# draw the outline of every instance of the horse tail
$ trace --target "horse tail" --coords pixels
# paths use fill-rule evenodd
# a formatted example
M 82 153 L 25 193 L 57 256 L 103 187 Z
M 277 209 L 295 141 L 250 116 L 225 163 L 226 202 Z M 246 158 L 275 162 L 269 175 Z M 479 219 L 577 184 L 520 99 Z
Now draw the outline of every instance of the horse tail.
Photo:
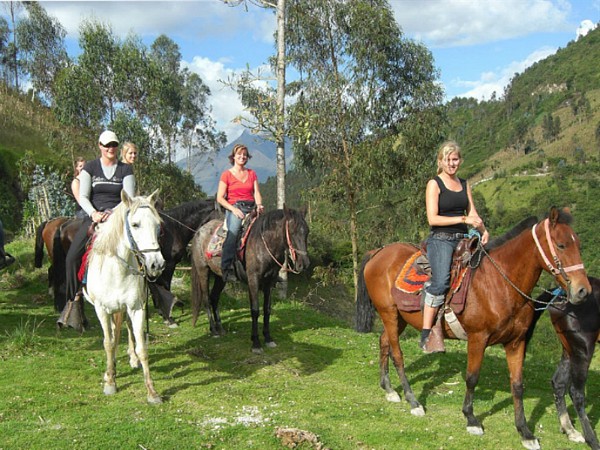
M 372 331 L 375 314 L 375 310 L 368 292 L 366 286 L 364 275 L 364 270 L 366 265 L 377 252 L 370 251 L 365 255 L 362 261 L 358 276 L 357 290 L 355 327 L 356 331 L 364 333 Z
M 44 252 L 44 246 L 43 233 L 44 229 L 48 222 L 44 221 L 36 228 L 35 251 L 35 259 L 34 264 L 37 269 L 42 267 Z
M 191 295 L 192 317 L 192 326 L 195 326 L 200 312 L 203 295 L 200 283 L 200 278 L 196 261 L 196 256 L 194 253 L 197 251 L 202 251 L 202 249 L 196 249 L 194 245 L 192 248 L 191 261 Z
M 61 236 L 61 227 L 59 227 L 54 234 L 53 239 L 52 276 L 52 285 L 54 296 L 54 303 L 56 311 L 60 312 L 63 310 L 66 303 L 66 293 L 65 289 L 66 275 L 66 254 L 63 248 Z

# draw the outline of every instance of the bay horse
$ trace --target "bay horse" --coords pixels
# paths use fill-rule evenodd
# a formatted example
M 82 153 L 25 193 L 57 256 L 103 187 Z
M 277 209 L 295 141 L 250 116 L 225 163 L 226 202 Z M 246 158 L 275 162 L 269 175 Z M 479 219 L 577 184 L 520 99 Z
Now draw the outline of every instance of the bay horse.
M 87 279 L 83 292 L 86 300 L 93 304 L 104 334 L 104 348 L 106 353 L 107 367 L 104 376 L 104 394 L 109 395 L 116 393 L 116 360 L 117 348 L 124 312 L 128 313 L 126 322 L 130 337 L 133 336 L 134 342 L 130 339 L 129 357 L 132 368 L 141 363 L 147 391 L 147 399 L 149 403 L 161 403 L 162 399 L 155 390 L 150 376 L 147 347 L 143 328 L 146 316 L 145 305 L 145 285 L 158 277 L 165 265 L 158 242 L 161 220 L 154 206 L 154 198 L 156 191 L 148 197 L 131 197 L 122 189 L 121 202 L 113 211 L 108 220 L 100 225 L 88 258 Z
M 600 449 L 600 444 L 585 410 L 585 388 L 589 370 L 596 344 L 600 335 L 600 279 L 593 277 L 588 277 L 593 291 L 586 301 L 579 305 L 575 306 L 568 302 L 555 300 L 561 296 L 552 292 L 545 292 L 536 299 L 542 304 L 547 304 L 552 323 L 563 348 L 562 357 L 552 378 L 555 404 L 557 411 L 561 430 L 572 442 L 585 442 L 593 449 Z M 565 398 L 567 389 L 582 426 L 583 436 L 574 427 L 568 414 Z M 544 311 L 544 309 L 539 309 L 534 320 L 534 324 Z
M 172 310 L 177 300 L 170 291 L 172 279 L 176 266 L 187 253 L 187 247 L 199 227 L 220 214 L 216 209 L 214 200 L 199 199 L 183 203 L 171 209 L 158 212 L 162 219 L 162 227 L 159 242 L 165 263 L 165 268 L 154 284 L 150 283 L 150 291 L 153 298 L 154 306 L 159 310 L 162 317 L 169 326 L 177 326 L 171 316 Z
M 48 277 L 48 285 L 50 295 L 53 295 L 54 287 L 54 275 L 53 256 L 54 236 L 61 226 L 73 219 L 72 217 L 60 216 L 41 223 L 36 230 L 34 260 L 34 266 L 37 268 L 41 268 L 43 264 L 44 248 L 46 248 L 46 252 L 48 256 L 49 266 L 47 271 Z
M 483 435 L 483 428 L 473 411 L 474 390 L 477 384 L 486 347 L 496 344 L 503 344 L 509 369 L 516 427 L 524 447 L 530 449 L 539 449 L 539 441 L 528 428 L 524 414 L 522 369 L 525 354 L 526 334 L 534 316 L 533 300 L 530 295 L 543 270 L 550 272 L 567 293 L 570 303 L 577 304 L 583 302 L 591 290 L 581 258 L 579 238 L 570 226 L 571 218 L 569 212 L 552 207 L 547 218 L 539 222 L 533 217 L 524 220 L 502 238 L 497 239 L 480 249 L 483 253 L 479 266 L 473 271 L 464 310 L 457 316 L 467 336 L 467 349 L 466 390 L 462 411 L 467 420 L 467 432 L 476 435 Z M 419 416 L 425 415 L 425 411 L 414 395 L 405 373 L 404 360 L 398 337 L 409 324 L 418 330 L 422 328 L 422 313 L 399 311 L 392 297 L 392 287 L 405 262 L 418 250 L 414 245 L 403 243 L 396 243 L 368 253 L 362 263 L 358 281 L 356 331 L 366 332 L 371 330 L 375 307 L 385 328 L 380 337 L 380 385 L 385 390 L 387 401 L 401 401 L 398 393 L 392 388 L 389 377 L 389 358 L 391 357 L 401 382 L 405 397 L 411 406 L 411 414 Z M 444 320 L 444 335 L 448 338 L 457 338 Z M 546 256 L 553 255 L 554 264 Z
M 299 273 L 310 265 L 307 250 L 307 241 L 309 229 L 305 219 L 305 211 L 290 209 L 284 208 L 259 215 L 249 231 L 245 245 L 243 265 L 237 260 L 236 271 L 247 281 L 249 295 L 252 323 L 252 351 L 257 354 L 262 352 L 261 342 L 258 335 L 258 320 L 260 312 L 258 291 L 262 290 L 264 299 L 263 310 L 263 334 L 266 347 L 276 347 L 270 332 L 271 290 L 277 281 L 279 272 L 283 265 L 287 254 L 292 273 Z M 220 219 L 211 221 L 199 229 L 191 243 L 192 273 L 191 291 L 192 307 L 192 322 L 194 327 L 197 321 L 201 305 L 205 306 L 209 318 L 211 335 L 224 335 L 218 307 L 220 295 L 225 285 L 221 271 L 221 257 L 217 256 L 210 258 L 207 254 L 208 245 L 216 229 L 224 222 Z M 210 273 L 215 275 L 215 280 L 209 296 L 209 281 Z

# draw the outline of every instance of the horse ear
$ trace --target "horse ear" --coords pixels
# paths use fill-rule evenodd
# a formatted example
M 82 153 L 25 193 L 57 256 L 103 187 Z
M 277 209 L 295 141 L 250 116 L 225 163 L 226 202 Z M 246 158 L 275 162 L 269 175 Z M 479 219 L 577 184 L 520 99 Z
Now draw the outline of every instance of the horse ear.
M 307 213 L 307 205 L 303 205 L 299 210 L 300 214 L 305 218 Z
M 127 204 L 128 208 L 131 203 L 131 198 L 123 188 L 121 191 L 121 200 L 126 206 Z
M 559 216 L 560 212 L 558 208 L 554 206 L 552 206 L 548 217 L 550 222 L 550 224 L 554 226 L 558 221 Z
M 156 208 L 157 204 L 159 201 L 158 195 L 160 191 L 160 188 L 157 188 L 155 191 L 150 194 L 147 198 L 148 202 L 152 203 Z M 162 207 L 162 201 L 160 206 Z
M 286 218 L 289 214 L 289 210 L 284 202 L 283 207 L 284 215 Z

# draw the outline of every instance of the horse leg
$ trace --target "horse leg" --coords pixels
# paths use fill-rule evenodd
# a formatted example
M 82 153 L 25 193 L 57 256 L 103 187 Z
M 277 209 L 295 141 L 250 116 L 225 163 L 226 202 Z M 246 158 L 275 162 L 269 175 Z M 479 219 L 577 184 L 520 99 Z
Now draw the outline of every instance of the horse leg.
M 584 355 L 573 353 L 570 370 L 571 378 L 572 382 L 569 391 L 570 395 L 582 426 L 585 442 L 593 449 L 600 449 L 600 444 L 585 410 L 585 386 L 587 378 L 589 366 L 593 352 L 593 346 L 590 352 Z M 568 437 L 572 440 L 571 436 Z
M 258 321 L 260 313 L 258 293 L 258 280 L 256 276 L 252 276 L 248 275 L 248 286 L 252 323 L 252 331 L 251 335 L 252 345 L 252 353 L 261 353 L 263 352 L 259 338 L 258 325 Z
M 136 369 L 141 367 L 141 364 L 135 350 L 135 337 L 133 333 L 133 330 L 130 318 L 127 316 L 126 320 L 126 324 L 128 335 L 128 348 L 127 352 L 129 357 L 129 364 L 131 368 Z M 122 322 L 124 314 L 120 312 L 121 316 L 121 322 Z
M 474 391 L 477 384 L 486 345 L 486 342 L 482 339 L 476 339 L 475 336 L 469 338 L 467 346 L 468 359 L 466 375 L 466 388 L 462 411 L 467 420 L 467 432 L 474 435 L 483 435 L 484 431 L 482 425 L 473 413 L 473 407 Z
M 273 340 L 270 334 L 270 326 L 271 304 L 271 287 L 267 282 L 266 285 L 263 289 L 264 302 L 263 305 L 263 334 L 265 341 L 265 346 L 272 348 L 276 347 L 277 345 Z
M 103 341 L 106 357 L 106 371 L 104 375 L 104 384 L 103 391 L 105 395 L 112 395 L 117 392 L 116 381 L 116 358 L 114 334 L 113 333 L 114 330 L 111 316 L 105 312 L 101 307 L 96 307 L 96 312 L 103 331 L 104 338 Z
M 222 336 L 226 334 L 221 321 L 219 310 L 219 304 L 220 296 L 225 286 L 225 283 L 221 277 L 216 276 L 213 286 L 210 292 L 209 301 L 207 308 L 207 312 L 210 322 L 210 331 L 213 336 Z M 206 279 L 206 285 L 202 287 L 205 293 L 208 292 L 208 272 L 207 270 Z
M 386 400 L 396 402 L 400 401 L 400 397 L 391 386 L 388 369 L 389 363 L 389 357 L 391 356 L 399 378 L 401 382 L 406 400 L 411 405 L 411 414 L 417 416 L 423 416 L 425 412 L 422 406 L 417 400 L 411 388 L 405 373 L 403 354 L 399 344 L 399 335 L 405 328 L 406 324 L 402 319 L 399 325 L 399 314 L 394 305 L 389 311 L 380 312 L 380 316 L 384 325 L 384 331 L 380 338 L 380 385 L 386 392 Z
M 565 399 L 566 392 L 570 382 L 570 362 L 567 354 L 563 351 L 562 357 L 552 378 L 552 384 L 555 404 L 560 424 L 560 431 L 566 434 L 571 441 L 578 442 L 584 442 L 583 436 L 575 429 L 569 416 Z
M 536 450 L 541 448 L 538 440 L 528 428 L 525 417 L 523 401 L 523 384 L 522 371 L 525 354 L 525 340 L 517 342 L 511 342 L 504 345 L 505 352 L 509 369 L 514 408 L 515 421 L 515 425 L 521 437 L 521 442 L 524 447 L 531 450 Z M 471 353 L 469 350 L 469 363 L 471 359 Z M 483 350 L 480 355 L 483 357 Z M 469 345 L 472 343 L 469 339 Z
M 135 339 L 135 351 L 142 365 L 144 379 L 147 390 L 147 401 L 152 404 L 157 404 L 162 403 L 162 399 L 155 390 L 153 384 L 150 374 L 147 347 L 143 329 L 145 314 L 144 308 L 137 310 L 128 310 Z

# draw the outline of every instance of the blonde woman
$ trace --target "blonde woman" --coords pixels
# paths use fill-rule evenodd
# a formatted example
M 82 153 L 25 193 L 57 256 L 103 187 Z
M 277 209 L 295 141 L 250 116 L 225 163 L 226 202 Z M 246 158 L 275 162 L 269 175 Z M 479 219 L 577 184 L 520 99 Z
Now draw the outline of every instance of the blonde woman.
M 461 149 L 455 141 L 447 141 L 440 146 L 437 157 L 437 176 L 429 181 L 426 188 L 426 210 L 431 232 L 427 240 L 427 254 L 431 267 L 432 274 L 430 284 L 426 285 L 424 295 L 423 326 L 421 336 L 420 347 L 423 351 L 428 352 L 427 345 L 436 314 L 440 306 L 443 305 L 450 281 L 450 269 L 453 253 L 460 240 L 464 238 L 470 226 L 478 230 L 481 234 L 481 244 L 487 243 L 489 236 L 482 220 L 479 216 L 474 205 L 470 186 L 466 180 L 458 177 L 457 173 L 462 161 Z
M 132 165 L 134 164 L 137 158 L 139 152 L 138 148 L 134 143 L 130 142 L 125 142 L 122 147 L 121 152 L 121 162 Z

